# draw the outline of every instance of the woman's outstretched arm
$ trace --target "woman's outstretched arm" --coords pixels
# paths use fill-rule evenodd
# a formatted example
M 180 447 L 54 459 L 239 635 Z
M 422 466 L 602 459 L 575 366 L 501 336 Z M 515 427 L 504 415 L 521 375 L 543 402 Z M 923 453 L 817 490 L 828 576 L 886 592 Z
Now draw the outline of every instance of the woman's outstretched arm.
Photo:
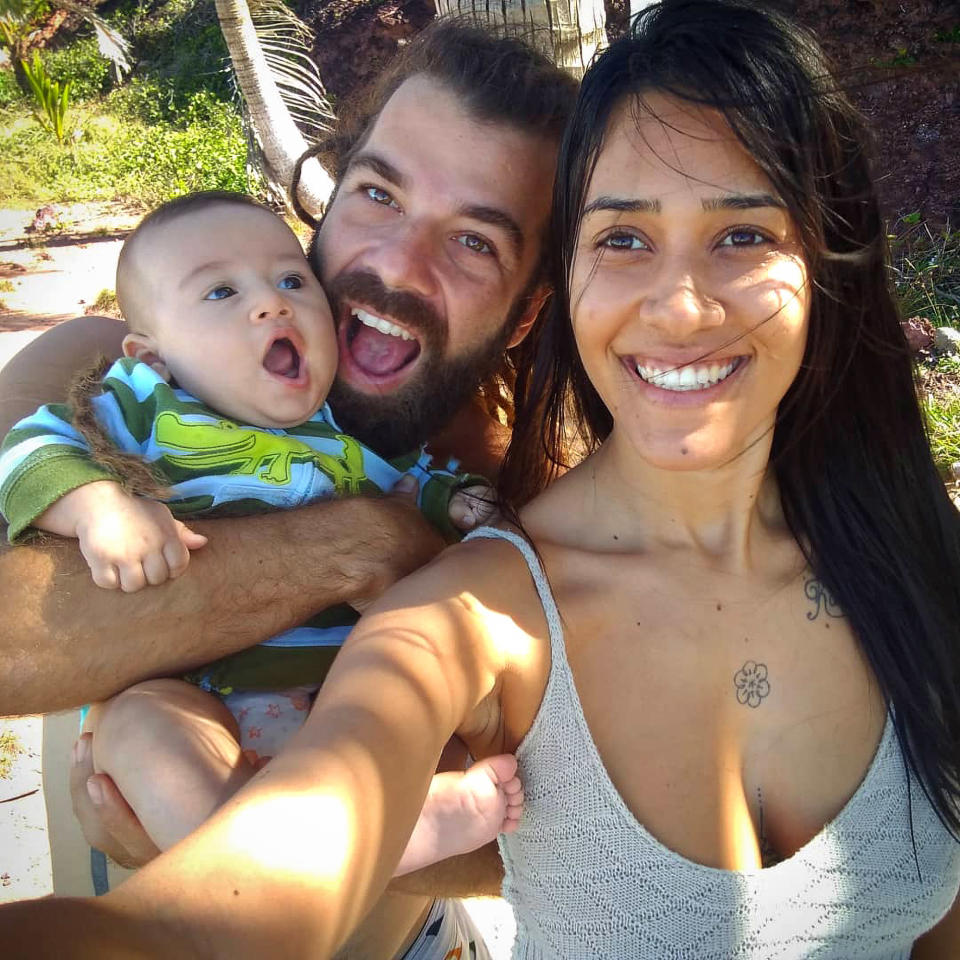
M 487 720 L 496 712 L 501 682 L 514 650 L 529 649 L 531 641 L 502 605 L 494 615 L 464 586 L 474 574 L 493 581 L 495 565 L 483 561 L 485 544 L 468 544 L 397 587 L 363 618 L 338 658 L 304 727 L 268 766 L 194 834 L 158 858 L 109 896 L 95 901 L 37 901 L 0 910 L 0 939 L 17 945 L 29 931 L 35 955 L 55 955 L 58 946 L 69 942 L 72 957 L 103 956 L 107 946 L 117 955 L 304 958 L 330 956 L 384 889 L 416 820 L 442 746 L 455 730 L 476 732 L 479 716 Z M 502 723 L 483 723 L 485 730 L 503 730 Z

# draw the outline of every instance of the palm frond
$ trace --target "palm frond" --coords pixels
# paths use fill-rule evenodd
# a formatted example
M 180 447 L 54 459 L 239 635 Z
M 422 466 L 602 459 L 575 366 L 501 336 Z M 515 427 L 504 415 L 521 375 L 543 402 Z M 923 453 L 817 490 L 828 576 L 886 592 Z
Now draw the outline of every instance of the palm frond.
M 320 140 L 333 126 L 333 114 L 316 65 L 310 55 L 314 35 L 311 29 L 281 0 L 255 0 L 251 5 L 251 17 L 266 61 L 289 113 L 309 141 Z
M 130 43 L 90 7 L 74 0 L 56 0 L 56 7 L 75 14 L 93 26 L 101 55 L 112 62 L 119 81 L 123 73 L 130 71 L 131 65 L 129 57 Z

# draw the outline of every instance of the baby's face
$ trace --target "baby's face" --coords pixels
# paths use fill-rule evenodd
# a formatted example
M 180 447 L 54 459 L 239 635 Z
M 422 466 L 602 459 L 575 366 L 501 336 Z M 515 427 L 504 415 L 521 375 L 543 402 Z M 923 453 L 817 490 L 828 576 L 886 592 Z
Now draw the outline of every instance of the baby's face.
M 143 276 L 152 337 L 163 363 L 178 385 L 224 415 L 260 427 L 289 427 L 307 420 L 323 405 L 337 368 L 337 346 L 331 313 L 325 294 L 306 261 L 297 238 L 281 219 L 259 208 L 223 204 L 181 216 L 152 230 L 136 253 L 139 276 Z

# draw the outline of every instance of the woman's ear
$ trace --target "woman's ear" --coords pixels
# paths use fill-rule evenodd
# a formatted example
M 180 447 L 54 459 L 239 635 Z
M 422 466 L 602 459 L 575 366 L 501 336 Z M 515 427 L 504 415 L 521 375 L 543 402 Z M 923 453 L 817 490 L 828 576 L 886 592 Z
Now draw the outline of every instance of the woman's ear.
M 507 346 L 509 348 L 513 348 L 523 341 L 540 315 L 544 306 L 552 294 L 552 287 L 548 284 L 542 284 L 536 288 L 527 299 L 527 304 L 520 319 L 515 327 Z
M 139 333 L 129 333 L 123 338 L 122 347 L 124 356 L 133 358 L 148 365 L 167 382 L 172 378 L 163 358 L 160 353 L 154 340 L 150 335 Z

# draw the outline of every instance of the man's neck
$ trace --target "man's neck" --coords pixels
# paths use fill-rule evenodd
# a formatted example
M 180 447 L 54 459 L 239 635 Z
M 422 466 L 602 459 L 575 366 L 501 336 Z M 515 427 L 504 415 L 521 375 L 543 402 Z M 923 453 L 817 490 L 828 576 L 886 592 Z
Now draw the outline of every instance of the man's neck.
M 483 408 L 479 401 L 474 399 L 463 407 L 443 430 L 433 436 L 428 444 L 428 449 L 438 466 L 452 457 L 460 461 L 462 470 L 481 474 L 492 481 L 497 478 L 510 438 L 510 429 L 491 417 Z

